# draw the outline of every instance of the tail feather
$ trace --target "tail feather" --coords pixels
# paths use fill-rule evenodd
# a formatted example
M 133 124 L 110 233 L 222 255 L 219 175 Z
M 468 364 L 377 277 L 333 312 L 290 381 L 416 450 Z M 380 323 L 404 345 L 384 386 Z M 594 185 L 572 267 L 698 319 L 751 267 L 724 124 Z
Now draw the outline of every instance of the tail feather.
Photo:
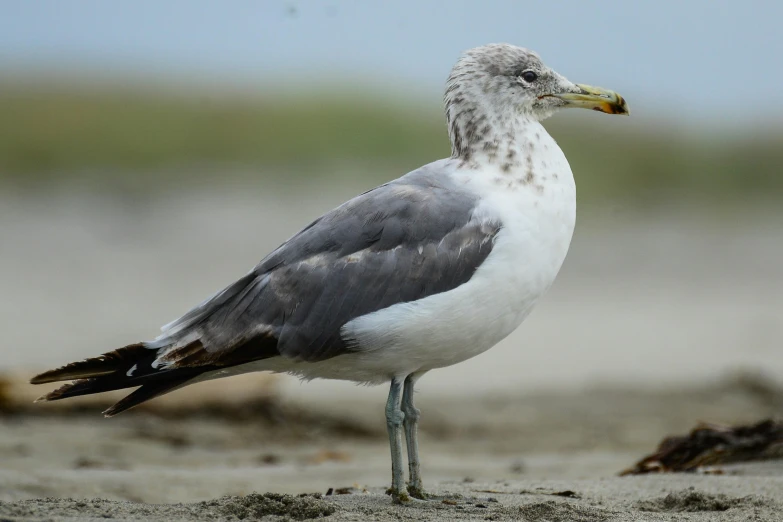
M 111 417 L 161 395 L 171 392 L 187 384 L 193 377 L 180 377 L 180 378 L 164 382 L 155 382 L 143 385 L 125 397 L 103 412 L 105 417 Z
M 66 365 L 37 375 L 30 380 L 31 384 L 41 384 L 60 381 L 91 378 L 111 374 L 129 367 L 139 359 L 150 354 L 150 350 L 141 343 L 135 343 L 98 356 Z
M 45 372 L 32 378 L 30 383 L 38 384 L 69 380 L 74 381 L 63 385 L 55 390 L 44 395 L 35 401 L 52 401 L 122 389 L 139 387 L 103 413 L 108 417 L 122 412 L 143 402 L 181 387 L 203 373 L 216 369 L 213 365 L 175 368 L 152 366 L 158 355 L 158 350 L 148 348 L 142 343 L 136 343 L 107 353 L 97 357 L 69 364 L 59 368 Z
M 37 401 L 53 401 L 73 397 L 129 388 L 139 388 L 103 413 L 107 416 L 114 415 L 153 398 L 175 390 L 193 382 L 201 375 L 217 370 L 279 355 L 276 337 L 263 333 L 239 341 L 218 351 L 208 351 L 199 339 L 179 344 L 175 341 L 168 343 L 158 341 L 132 344 L 97 357 L 73 363 L 43 373 L 32 378 L 30 383 L 37 384 L 73 380 L 53 391 L 40 397 Z
M 95 379 L 81 379 L 70 383 L 65 384 L 54 390 L 38 398 L 35 402 L 48 401 L 53 401 L 93 393 L 99 393 L 99 391 L 90 387 L 95 383 Z

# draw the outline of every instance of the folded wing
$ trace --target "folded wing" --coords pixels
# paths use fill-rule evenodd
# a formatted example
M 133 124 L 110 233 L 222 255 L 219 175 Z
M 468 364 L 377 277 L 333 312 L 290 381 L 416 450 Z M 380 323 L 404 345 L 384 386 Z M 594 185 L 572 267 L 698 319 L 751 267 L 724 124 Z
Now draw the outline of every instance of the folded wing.
M 251 272 L 164 328 L 157 340 L 133 346 L 133 356 L 113 352 L 42 374 L 34 382 L 81 378 L 50 399 L 146 384 L 153 381 L 159 389 L 169 379 L 173 388 L 182 386 L 199 374 L 272 357 L 285 357 L 314 363 L 362 348 L 345 343 L 340 334 L 342 326 L 353 319 L 402 302 L 409 302 L 451 290 L 468 281 L 490 252 L 501 224 L 476 217 L 477 200 L 440 174 L 438 162 L 358 196 L 316 220 L 261 261 Z M 111 367 L 98 363 L 105 359 Z

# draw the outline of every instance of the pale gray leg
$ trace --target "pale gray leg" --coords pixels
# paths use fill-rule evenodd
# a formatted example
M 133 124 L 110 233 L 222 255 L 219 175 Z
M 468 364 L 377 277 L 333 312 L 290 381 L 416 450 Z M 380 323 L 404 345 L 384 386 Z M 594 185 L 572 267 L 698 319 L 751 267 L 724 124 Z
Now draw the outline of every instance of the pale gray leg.
M 409 474 L 408 493 L 412 496 L 419 499 L 425 499 L 426 497 L 421 478 L 418 448 L 418 423 L 420 415 L 420 411 L 414 405 L 413 398 L 415 381 L 421 376 L 420 375 L 410 375 L 405 379 L 404 384 L 402 404 L 401 408 L 404 414 L 404 425 L 407 447 L 409 466 Z
M 401 405 L 403 386 L 403 381 L 398 378 L 392 379 L 385 411 L 390 444 L 392 467 L 392 482 L 390 490 L 387 492 L 391 495 L 394 502 L 398 503 L 409 500 L 408 494 L 405 489 L 402 448 L 402 431 L 405 415 L 401 409 Z

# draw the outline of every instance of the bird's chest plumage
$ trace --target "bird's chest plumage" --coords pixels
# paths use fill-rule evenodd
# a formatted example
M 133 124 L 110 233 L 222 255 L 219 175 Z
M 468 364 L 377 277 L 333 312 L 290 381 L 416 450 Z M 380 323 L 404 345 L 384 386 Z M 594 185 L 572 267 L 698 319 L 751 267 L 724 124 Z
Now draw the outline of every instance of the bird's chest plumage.
M 533 154 L 531 161 L 523 160 L 519 169 L 503 169 L 502 165 L 487 165 L 473 171 L 465 169 L 454 174 L 454 180 L 479 197 L 474 218 L 501 223 L 501 228 L 495 238 L 491 252 L 469 281 L 452 290 L 410 303 L 402 303 L 354 321 L 350 333 L 361 342 L 367 363 L 388 368 L 400 364 L 399 373 L 426 370 L 456 364 L 489 349 L 519 326 L 554 280 L 566 256 L 575 224 L 575 185 L 569 165 L 554 141 L 546 135 L 539 143 L 547 146 L 548 154 Z
M 546 133 L 539 140 L 540 151 L 524 161 L 521 167 L 506 173 L 499 169 L 484 169 L 480 177 L 474 178 L 475 190 L 483 195 L 478 211 L 489 219 L 497 219 L 504 225 L 495 240 L 492 253 L 478 270 L 471 281 L 494 297 L 478 314 L 498 326 L 495 343 L 513 331 L 524 319 L 553 282 L 567 254 L 575 224 L 576 204 L 574 179 L 567 161 L 557 145 Z

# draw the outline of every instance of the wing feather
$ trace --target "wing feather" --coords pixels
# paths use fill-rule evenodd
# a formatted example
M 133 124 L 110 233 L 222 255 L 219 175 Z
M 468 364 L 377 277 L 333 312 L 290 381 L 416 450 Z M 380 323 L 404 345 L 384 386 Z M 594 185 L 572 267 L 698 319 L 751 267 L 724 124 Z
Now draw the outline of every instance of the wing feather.
M 320 361 L 359 349 L 341 339 L 341 327 L 352 319 L 402 302 L 410 302 L 453 289 L 467 282 L 488 255 L 501 224 L 475 217 L 476 198 L 438 172 L 438 166 L 433 164 L 358 196 L 312 223 L 260 262 L 249 274 L 167 326 L 154 344 L 161 347 L 159 358 L 176 368 L 176 349 L 199 339 L 204 361 L 215 361 L 217 352 L 225 352 L 224 362 L 231 363 L 230 353 L 237 344 L 246 344 L 255 337 L 275 338 L 277 355 L 307 361 Z M 198 355 L 188 350 L 185 358 L 189 367 L 198 361 Z M 247 362 L 247 350 L 241 350 L 243 362 Z M 262 357 L 270 357 L 267 343 Z

